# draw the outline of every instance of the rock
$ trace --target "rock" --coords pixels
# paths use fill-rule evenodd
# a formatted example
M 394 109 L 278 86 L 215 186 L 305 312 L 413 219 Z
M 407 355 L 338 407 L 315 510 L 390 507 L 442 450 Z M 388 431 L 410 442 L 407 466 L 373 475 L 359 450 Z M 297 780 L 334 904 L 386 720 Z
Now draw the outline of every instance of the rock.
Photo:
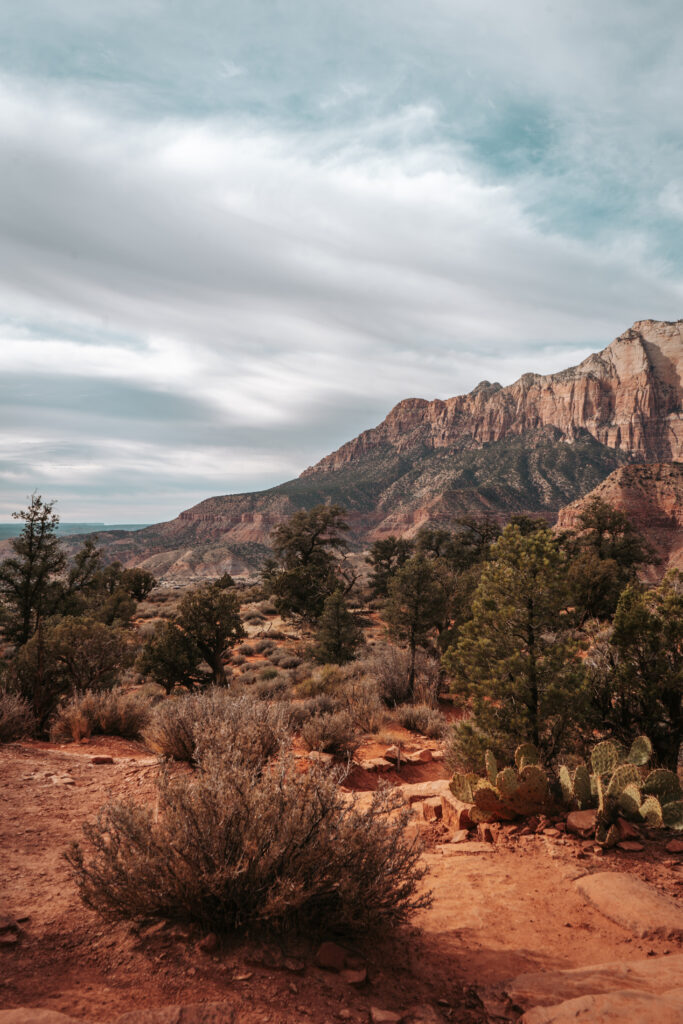
M 391 762 L 384 758 L 379 757 L 360 761 L 360 767 L 364 770 L 374 772 L 383 772 L 391 770 L 393 766 Z
M 430 821 L 440 820 L 442 817 L 442 805 L 440 797 L 431 797 L 422 802 L 423 816 L 425 820 Z
M 597 809 L 588 809 L 580 811 L 571 811 L 567 817 L 566 825 L 568 831 L 574 834 L 581 835 L 585 833 L 592 833 L 595 829 Z
M 465 854 L 475 854 L 492 853 L 495 849 L 494 845 L 490 843 L 468 841 L 456 844 L 440 845 L 435 847 L 436 852 L 446 856 Z
M 507 985 L 505 991 L 514 1004 L 524 1009 L 540 1005 L 551 1005 L 580 996 L 623 990 L 656 993 L 678 987 L 683 977 L 683 953 L 663 957 L 621 962 L 617 961 L 571 969 L 528 973 L 521 974 Z
M 633 841 L 625 840 L 627 841 L 621 841 L 617 843 L 617 847 L 621 850 L 627 852 L 642 852 L 645 848 L 642 843 Z
M 543 835 L 552 838 L 558 838 L 561 834 L 560 830 L 555 827 L 547 827 L 543 829 Z
M 432 761 L 439 762 L 444 760 L 444 751 L 440 750 L 432 750 Z
M 599 872 L 579 879 L 574 884 L 585 899 L 604 915 L 630 931 L 637 937 L 683 938 L 683 909 L 676 900 L 660 892 L 652 885 L 631 874 L 619 872 Z
M 94 765 L 106 765 L 114 763 L 114 757 L 107 755 L 97 755 L 92 757 L 90 763 Z
M 75 1018 L 54 1010 L 36 1007 L 18 1007 L 10 1010 L 0 1010 L 0 1024 L 84 1024 Z
M 51 775 L 51 781 L 53 785 L 64 786 L 75 786 L 75 782 L 70 776 L 66 775 Z
M 400 1024 L 402 1017 L 400 1014 L 387 1010 L 372 1006 L 370 1009 L 370 1019 L 373 1024 Z
M 449 780 L 445 779 L 437 779 L 420 783 L 401 785 L 398 790 L 406 802 L 413 803 L 436 796 L 451 795 L 449 785 Z
M 136 1009 L 117 1018 L 113 1024 L 232 1024 L 235 1019 L 235 1009 L 228 1003 L 208 1003 L 164 1007 L 157 1009 Z
M 313 750 L 307 753 L 306 756 L 309 761 L 312 761 L 324 766 L 327 766 L 332 764 L 334 760 L 334 754 Z
M 367 971 L 365 967 L 354 969 L 345 969 L 340 972 L 340 976 L 343 981 L 350 985 L 359 986 L 365 983 L 367 979 Z
M 617 819 L 616 825 L 620 840 L 636 840 L 640 839 L 641 835 L 640 831 L 636 825 L 621 817 Z
M 305 970 L 306 965 L 304 960 L 294 957 L 285 956 L 282 961 L 282 965 L 284 969 L 293 973 L 302 974 Z
M 405 759 L 399 747 L 394 744 L 385 750 L 383 757 L 387 760 L 394 763 L 398 762 L 399 758 L 404 761 Z
M 213 933 L 209 933 L 201 938 L 197 944 L 198 948 L 202 951 L 208 954 L 212 954 L 218 949 L 219 943 L 217 936 Z
M 659 994 L 625 991 L 615 991 L 604 994 L 583 996 L 551 1007 L 537 1007 L 525 1013 L 519 1024 L 576 1024 L 581 1021 L 587 1024 L 679 1024 L 683 1018 L 683 988 Z
M 486 843 L 495 843 L 495 835 L 494 831 L 489 823 L 479 823 L 477 827 L 477 835 L 481 842 Z
M 665 848 L 667 852 L 672 853 L 683 853 L 683 840 L 673 839 L 667 843 Z
M 402 1018 L 402 1024 L 442 1024 L 442 1018 L 433 1007 L 428 1004 L 420 1004 L 412 1007 L 405 1012 Z
M 347 951 L 340 946 L 333 942 L 327 941 L 320 946 L 315 956 L 315 962 L 321 968 L 339 973 L 344 970 L 347 964 Z
M 446 826 L 454 831 L 466 830 L 472 825 L 471 812 L 473 805 L 459 800 L 448 789 L 440 794 L 442 809 L 442 818 Z
M 468 841 L 470 837 L 470 833 L 466 829 L 462 829 L 453 833 L 450 838 L 450 842 L 454 844 Z
M 429 763 L 433 761 L 433 752 L 428 748 L 423 748 L 414 755 L 417 759 L 417 763 Z

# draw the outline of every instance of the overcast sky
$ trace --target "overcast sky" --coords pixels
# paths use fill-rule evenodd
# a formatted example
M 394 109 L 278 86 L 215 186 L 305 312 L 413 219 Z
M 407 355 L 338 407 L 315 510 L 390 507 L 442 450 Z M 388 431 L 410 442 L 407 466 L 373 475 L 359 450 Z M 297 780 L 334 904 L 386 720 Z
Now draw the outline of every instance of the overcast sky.
M 638 318 L 683 318 L 683 154 L 682 150 L 683 16 L 680 0 L 514 0 L 2 0 L 0 21 L 0 520 L 22 506 L 33 488 L 57 502 L 64 520 L 159 522 L 210 495 L 257 489 L 288 479 L 383 416 L 400 398 L 449 397 L 488 379 L 510 383 L 524 371 L 557 371 L 605 345 Z

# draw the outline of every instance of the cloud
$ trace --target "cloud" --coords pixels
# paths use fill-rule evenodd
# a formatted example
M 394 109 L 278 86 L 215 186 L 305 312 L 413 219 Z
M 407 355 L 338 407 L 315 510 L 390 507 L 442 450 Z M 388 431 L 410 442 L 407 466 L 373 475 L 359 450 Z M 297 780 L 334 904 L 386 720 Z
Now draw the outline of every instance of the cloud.
M 444 397 L 467 390 L 484 377 L 509 382 L 526 370 L 549 372 L 574 363 L 638 319 L 680 317 L 683 277 L 673 224 L 680 216 L 681 153 L 673 97 L 683 82 L 678 52 L 681 20 L 673 3 L 574 5 L 428 2 L 419 16 L 409 3 L 269 5 L 267 22 L 252 3 L 199 4 L 191 20 L 177 6 L 159 2 L 115 5 L 72 2 L 64 12 L 47 3 L 0 13 L 0 176 L 0 310 L 0 372 L 6 397 L 0 426 L 22 453 L 21 487 L 14 457 L 4 481 L 13 508 L 33 486 L 69 489 L 67 516 L 109 518 L 113 503 L 134 521 L 141 506 L 160 519 L 203 496 L 284 480 L 383 416 L 396 401 L 413 394 Z M 20 444 L 34 435 L 40 448 Z

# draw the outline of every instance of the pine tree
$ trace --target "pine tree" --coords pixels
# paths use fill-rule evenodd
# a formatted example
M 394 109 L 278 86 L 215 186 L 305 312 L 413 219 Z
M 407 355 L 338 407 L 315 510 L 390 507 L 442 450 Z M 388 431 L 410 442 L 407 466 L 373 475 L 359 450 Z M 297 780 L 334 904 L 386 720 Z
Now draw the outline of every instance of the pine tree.
M 342 590 L 339 588 L 325 600 L 324 607 L 316 628 L 314 654 L 317 661 L 324 663 L 344 664 L 354 659 L 357 650 L 363 639 L 363 634 L 354 616 L 349 610 Z
M 555 753 L 565 730 L 583 713 L 586 697 L 577 643 L 571 633 L 565 609 L 567 600 L 566 563 L 561 549 L 549 529 L 541 528 L 525 534 L 517 525 L 509 525 L 491 550 L 491 561 L 485 565 L 473 602 L 473 619 L 462 627 L 458 644 L 449 648 L 444 657 L 444 667 L 455 676 L 454 690 L 470 697 L 475 727 L 492 737 L 493 745 L 508 752 L 522 741 L 532 741 L 549 760 Z
M 415 678 L 415 661 L 417 647 L 425 644 L 431 632 L 443 622 L 447 599 L 435 562 L 420 554 L 416 554 L 408 560 L 402 568 L 397 571 L 389 585 L 385 616 L 390 635 L 396 639 L 407 644 L 411 655 L 409 678 L 409 691 L 412 698 Z
M 0 592 L 4 605 L 4 625 L 6 636 L 20 646 L 26 643 L 34 634 L 42 617 L 51 613 L 62 589 L 54 578 L 65 568 L 65 556 L 57 537 L 58 515 L 53 511 L 55 502 L 43 502 L 42 497 L 33 493 L 28 509 L 13 514 L 13 518 L 24 520 L 22 533 L 9 542 L 14 554 L 0 564 Z

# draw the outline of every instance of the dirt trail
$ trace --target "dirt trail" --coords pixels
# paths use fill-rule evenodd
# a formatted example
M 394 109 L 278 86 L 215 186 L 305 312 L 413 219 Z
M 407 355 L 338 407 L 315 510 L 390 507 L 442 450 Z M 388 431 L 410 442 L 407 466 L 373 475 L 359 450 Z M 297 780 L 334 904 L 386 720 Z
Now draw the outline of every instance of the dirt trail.
M 108 799 L 129 796 L 145 801 L 153 798 L 156 763 L 141 746 L 105 737 L 75 747 L 25 742 L 0 749 L 0 914 L 23 920 L 19 944 L 0 947 L 0 1007 L 31 1005 L 55 1009 L 89 1021 L 105 1021 L 135 1007 L 211 1001 L 232 1003 L 244 1022 L 333 1021 L 348 1009 L 351 1020 L 367 1021 L 370 1005 L 401 1011 L 414 1004 L 430 1004 L 442 1019 L 472 1024 L 495 1019 L 495 1000 L 504 983 L 520 972 L 630 959 L 681 950 L 675 942 L 637 940 L 584 903 L 570 881 L 589 870 L 624 869 L 624 863 L 671 894 L 681 894 L 682 869 L 657 846 L 631 862 L 626 855 L 579 858 L 579 842 L 515 836 L 479 854 L 444 853 L 434 845 L 426 853 L 434 905 L 419 915 L 412 927 L 388 933 L 380 943 L 359 943 L 358 950 L 367 958 L 369 982 L 357 990 L 312 964 L 312 949 L 302 941 L 288 944 L 285 952 L 303 957 L 307 967 L 300 973 L 277 969 L 271 951 L 255 941 L 208 953 L 197 948 L 197 937 L 176 928 L 141 937 L 124 924 L 109 925 L 81 905 L 61 853 Z M 434 778 L 435 765 L 416 768 L 419 778 Z M 114 764 L 92 764 L 94 755 L 112 755 Z M 493 1000 L 492 1017 L 486 1013 L 480 998 Z M 440 839 L 438 827 L 427 837 L 433 844 Z

